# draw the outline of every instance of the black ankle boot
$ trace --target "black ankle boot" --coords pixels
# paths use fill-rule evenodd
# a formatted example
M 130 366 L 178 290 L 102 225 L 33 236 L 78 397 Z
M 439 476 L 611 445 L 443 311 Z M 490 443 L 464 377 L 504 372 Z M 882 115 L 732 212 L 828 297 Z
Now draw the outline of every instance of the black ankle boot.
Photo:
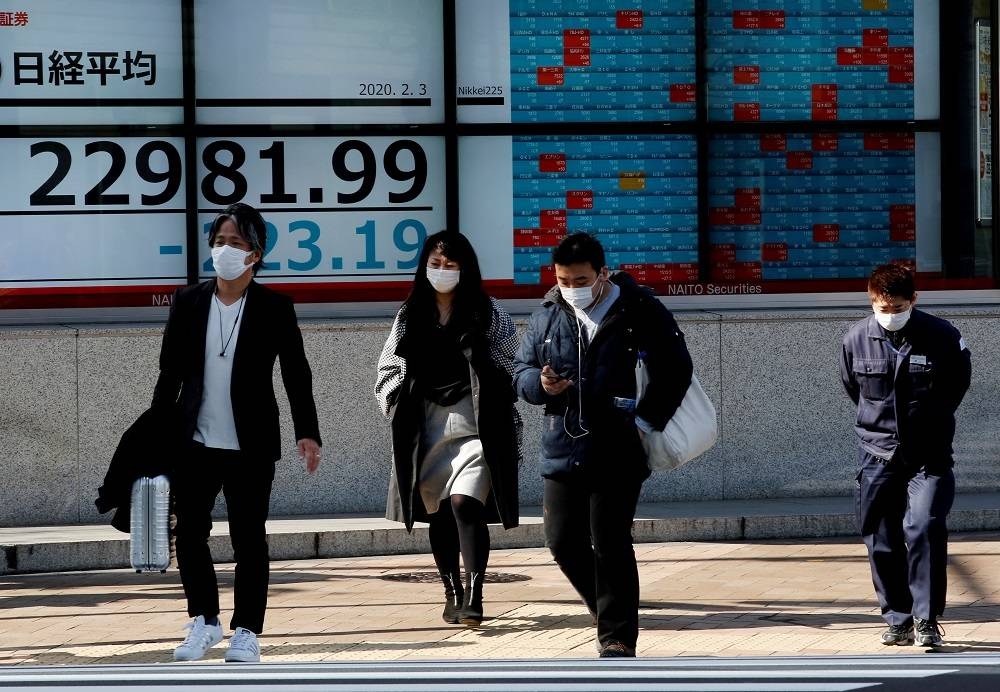
M 459 615 L 464 602 L 464 590 L 461 581 L 461 576 L 458 572 L 450 574 L 440 573 L 441 578 L 445 588 L 445 604 L 442 616 L 444 622 L 451 624 L 459 624 Z
M 463 605 L 459 614 L 459 621 L 463 624 L 473 626 L 480 625 L 483 618 L 483 573 L 479 572 L 466 573 L 466 582 Z

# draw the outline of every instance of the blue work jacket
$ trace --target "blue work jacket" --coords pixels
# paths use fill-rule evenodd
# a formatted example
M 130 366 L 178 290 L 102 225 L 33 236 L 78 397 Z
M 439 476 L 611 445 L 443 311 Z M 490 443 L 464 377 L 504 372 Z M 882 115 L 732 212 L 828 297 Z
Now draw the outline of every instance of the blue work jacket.
M 952 447 L 956 424 L 955 414 L 970 384 L 971 372 L 970 352 L 957 329 L 947 321 L 914 308 L 910 318 L 901 331 L 902 341 L 897 348 L 873 315 L 855 323 L 843 337 L 840 365 L 841 378 L 848 395 L 857 405 L 855 428 L 862 450 L 886 461 L 900 459 L 915 467 L 949 467 L 953 464 Z

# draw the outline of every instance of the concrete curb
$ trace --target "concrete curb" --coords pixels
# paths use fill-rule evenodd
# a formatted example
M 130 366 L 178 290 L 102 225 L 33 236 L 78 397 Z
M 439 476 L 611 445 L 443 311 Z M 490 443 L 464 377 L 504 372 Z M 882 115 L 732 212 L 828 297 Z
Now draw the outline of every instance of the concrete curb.
M 852 497 L 768 500 L 641 504 L 632 528 L 636 543 L 683 541 L 731 541 L 814 538 L 858 535 Z M 273 561 L 371 556 L 431 552 L 426 527 L 419 526 L 410 534 L 399 524 L 374 516 L 347 515 L 328 517 L 274 518 L 268 522 L 270 554 Z M 104 524 L 54 527 L 0 528 L 0 574 L 74 571 L 129 568 L 129 537 Z M 948 522 L 950 530 L 958 532 L 1000 530 L 1000 494 L 959 495 Z M 533 548 L 545 546 L 540 508 L 522 508 L 520 526 L 505 532 L 500 526 L 491 526 L 491 542 L 494 549 Z M 233 556 L 225 520 L 216 520 L 210 546 L 216 563 L 232 562 Z

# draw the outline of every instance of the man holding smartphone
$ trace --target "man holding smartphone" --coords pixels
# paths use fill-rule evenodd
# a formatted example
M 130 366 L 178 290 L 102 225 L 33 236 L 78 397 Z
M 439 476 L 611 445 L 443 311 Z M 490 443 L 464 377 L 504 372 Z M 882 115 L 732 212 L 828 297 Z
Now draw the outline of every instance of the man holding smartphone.
M 663 429 L 680 404 L 692 379 L 692 364 L 682 335 L 670 312 L 651 293 L 639 287 L 627 273 L 610 274 L 600 241 L 584 232 L 566 236 L 552 254 L 557 284 L 548 292 L 541 308 L 531 316 L 515 367 L 515 386 L 521 399 L 545 408 L 540 461 L 544 483 L 544 524 L 547 544 L 555 559 L 596 620 L 601 657 L 634 657 L 638 635 L 639 579 L 630 532 L 642 484 L 650 474 L 641 440 L 644 430 Z M 636 402 L 635 366 L 641 352 L 652 378 L 642 402 Z

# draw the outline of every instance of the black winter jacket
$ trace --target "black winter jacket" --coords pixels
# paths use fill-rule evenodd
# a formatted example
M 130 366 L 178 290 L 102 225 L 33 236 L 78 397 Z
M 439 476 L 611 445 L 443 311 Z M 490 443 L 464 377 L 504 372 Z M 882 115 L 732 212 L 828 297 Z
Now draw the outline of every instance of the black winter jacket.
M 679 406 L 691 381 L 693 366 L 681 332 L 672 315 L 650 291 L 637 285 L 627 273 L 618 272 L 610 278 L 620 289 L 620 294 L 600 323 L 592 341 L 588 345 L 573 310 L 562 298 L 557 286 L 548 292 L 541 308 L 531 316 L 515 368 L 515 386 L 519 396 L 528 403 L 545 406 L 540 459 L 542 476 L 550 477 L 583 472 L 596 479 L 624 474 L 645 479 L 650 474 L 634 417 L 639 416 L 661 431 Z M 635 367 L 639 353 L 643 351 L 651 382 L 633 413 L 615 406 L 614 398 L 635 399 Z M 576 383 L 559 396 L 548 395 L 541 386 L 540 371 L 547 361 L 555 371 Z

